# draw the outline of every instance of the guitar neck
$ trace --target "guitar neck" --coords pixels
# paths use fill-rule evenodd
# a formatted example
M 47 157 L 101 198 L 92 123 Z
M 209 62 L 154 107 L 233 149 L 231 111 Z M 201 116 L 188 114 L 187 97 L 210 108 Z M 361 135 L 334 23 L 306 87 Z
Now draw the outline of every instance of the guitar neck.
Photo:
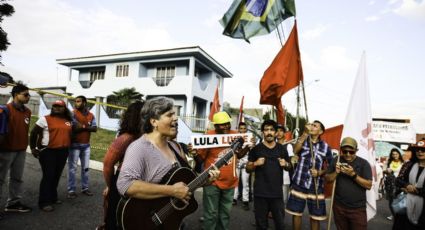
M 228 164 L 228 163 L 233 156 L 234 152 L 233 148 L 232 150 L 231 148 L 226 154 L 215 163 L 209 167 L 195 179 L 191 182 L 190 182 L 188 186 L 190 191 L 193 191 L 198 188 L 202 186 L 208 180 L 209 176 L 209 171 L 215 167 L 212 166 L 214 166 L 218 169 L 220 169 L 223 165 Z

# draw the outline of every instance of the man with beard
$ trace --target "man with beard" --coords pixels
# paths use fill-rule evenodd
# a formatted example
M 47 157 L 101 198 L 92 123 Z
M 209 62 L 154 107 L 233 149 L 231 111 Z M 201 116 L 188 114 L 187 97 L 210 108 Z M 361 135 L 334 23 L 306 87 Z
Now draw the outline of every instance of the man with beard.
M 78 159 L 80 159 L 81 165 L 81 181 L 82 193 L 88 196 L 92 196 L 93 194 L 89 189 L 89 172 L 90 150 L 90 136 L 91 132 L 97 132 L 97 127 L 95 118 L 92 113 L 88 111 L 87 107 L 87 100 L 85 96 L 76 96 L 75 103 L 73 113 L 73 133 L 74 133 L 71 146 L 69 151 L 68 162 L 68 193 L 67 198 L 72 199 L 77 197 L 76 190 L 76 182 L 75 178 L 77 170 L 77 165 Z
M 283 145 L 276 143 L 275 138 L 277 127 L 277 123 L 272 120 L 267 120 L 262 123 L 261 130 L 264 138 L 263 142 L 257 145 L 249 152 L 248 163 L 246 167 L 247 172 L 255 172 L 254 191 L 254 209 L 257 229 L 268 229 L 268 213 L 271 212 L 274 220 L 275 229 L 284 229 L 284 204 L 282 187 L 283 183 L 283 170 L 288 170 L 291 168 L 290 164 L 290 160 L 287 152 Z
M 22 180 L 25 163 L 26 151 L 28 143 L 28 133 L 31 115 L 31 111 L 24 105 L 28 103 L 30 95 L 27 87 L 21 84 L 18 84 L 12 88 L 12 93 L 13 101 L 6 105 L 0 107 L 0 199 L 2 192 L 2 187 L 6 179 L 7 174 L 9 171 L 9 196 L 6 205 L 5 211 L 22 213 L 31 211 L 32 209 L 20 203 L 22 195 Z M 0 209 L 0 221 L 3 217 L 4 213 Z
M 230 212 L 232 205 L 232 201 L 234 193 L 234 189 L 238 183 L 238 179 L 235 172 L 235 164 L 237 159 L 234 157 L 229 163 L 220 169 L 220 177 L 210 185 L 203 188 L 203 205 L 204 209 L 203 218 L 203 230 L 228 229 L 229 227 Z M 211 130 L 207 132 L 207 135 L 223 134 L 235 134 L 239 132 L 230 129 L 230 124 L 231 120 L 229 116 L 226 112 L 218 112 L 214 114 L 213 119 L 215 130 Z M 197 155 L 204 163 L 204 167 L 207 168 L 216 162 L 221 156 L 227 152 L 228 147 L 216 147 L 214 148 L 201 149 L 197 151 Z M 248 145 L 245 148 L 237 152 L 236 150 L 237 158 L 243 157 L 249 150 Z

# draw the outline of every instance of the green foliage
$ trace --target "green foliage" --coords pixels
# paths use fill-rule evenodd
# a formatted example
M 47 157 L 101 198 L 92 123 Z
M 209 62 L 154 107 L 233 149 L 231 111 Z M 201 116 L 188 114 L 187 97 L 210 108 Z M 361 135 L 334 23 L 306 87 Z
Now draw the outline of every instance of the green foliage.
M 7 34 L 3 29 L 1 25 L 2 21 L 3 21 L 3 17 L 8 17 L 12 15 L 15 11 L 13 6 L 7 3 L 4 2 L 7 0 L 0 0 L 0 52 L 7 50 L 7 49 L 10 44 L 8 40 Z M 0 54 L 0 58 L 1 60 L 1 56 Z
M 125 106 L 125 107 L 137 100 L 142 100 L 142 99 L 144 95 L 137 92 L 135 88 L 133 87 L 131 88 L 124 88 L 118 91 L 114 91 L 113 94 L 107 96 L 107 99 L 108 103 L 111 103 L 116 105 Z
M 139 100 L 144 100 L 142 99 L 144 95 L 136 91 L 137 90 L 133 87 L 131 88 L 124 88 L 120 90 L 112 92 L 114 93 L 112 94 L 107 96 L 107 103 L 125 107 L 129 105 L 133 102 Z M 122 111 L 118 109 L 110 107 L 107 107 L 106 110 L 107 113 L 110 118 L 120 118 Z

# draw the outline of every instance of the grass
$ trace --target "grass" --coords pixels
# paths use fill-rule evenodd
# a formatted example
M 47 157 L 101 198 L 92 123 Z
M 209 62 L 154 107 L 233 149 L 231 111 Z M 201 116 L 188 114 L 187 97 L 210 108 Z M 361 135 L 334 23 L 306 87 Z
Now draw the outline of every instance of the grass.
M 91 157 L 89 157 L 93 160 L 99 161 L 103 161 L 104 156 L 107 150 L 107 149 L 114 139 L 115 139 L 116 133 L 115 131 L 111 131 L 104 129 L 98 128 L 97 132 L 93 133 L 92 133 L 90 142 L 91 146 Z M 38 116 L 32 116 L 30 125 L 30 129 L 31 131 L 36 121 L 38 120 Z

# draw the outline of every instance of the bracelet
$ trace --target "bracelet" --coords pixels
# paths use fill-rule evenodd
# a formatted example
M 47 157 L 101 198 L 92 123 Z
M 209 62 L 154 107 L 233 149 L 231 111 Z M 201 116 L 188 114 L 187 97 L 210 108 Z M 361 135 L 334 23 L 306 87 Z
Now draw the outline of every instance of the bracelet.
M 357 173 L 352 176 L 351 177 L 354 181 L 357 177 Z

